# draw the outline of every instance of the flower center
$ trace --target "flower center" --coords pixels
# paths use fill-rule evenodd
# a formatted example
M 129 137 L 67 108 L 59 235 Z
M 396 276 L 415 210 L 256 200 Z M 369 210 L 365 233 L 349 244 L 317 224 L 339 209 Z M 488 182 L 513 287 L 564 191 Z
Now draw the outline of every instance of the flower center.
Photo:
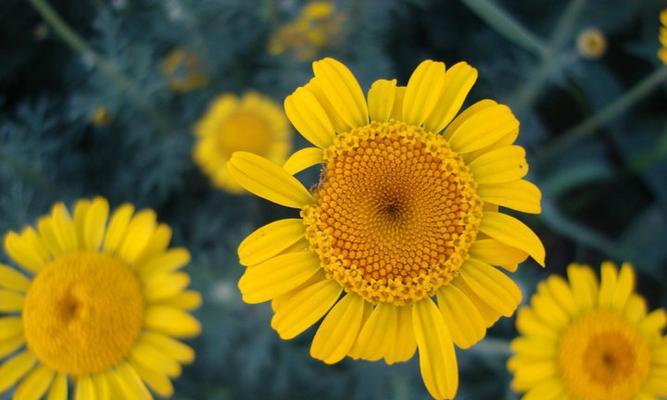
M 59 257 L 44 268 L 35 278 L 28 292 L 23 313 L 24 329 L 28 346 L 43 363 L 59 372 L 74 375 L 94 373 L 108 369 L 120 361 L 128 354 L 139 335 L 143 325 L 144 303 L 139 281 L 132 271 L 111 255 L 83 251 Z
M 559 364 L 565 383 L 570 392 L 577 397 L 593 400 L 620 399 L 618 400 L 631 399 L 640 393 L 641 387 L 648 373 L 650 365 L 650 354 L 649 347 L 633 326 L 619 315 L 604 311 L 597 311 L 579 318 L 572 323 L 562 335 L 559 353 Z
M 476 236 L 481 218 L 482 203 L 476 193 L 474 180 L 460 157 L 452 151 L 444 138 L 415 126 L 396 121 L 382 123 L 373 123 L 340 135 L 324 153 L 325 168 L 318 187 L 314 191 L 316 203 L 303 209 L 302 214 L 311 247 L 319 256 L 327 276 L 337 281 L 347 290 L 358 294 L 373 303 L 385 302 L 401 305 L 431 296 L 454 277 L 467 255 L 468 248 Z
M 220 127 L 218 138 L 218 142 L 220 150 L 228 159 L 234 151 L 246 151 L 262 155 L 266 154 L 272 141 L 269 127 L 266 121 L 260 116 L 250 112 L 244 111 L 237 111 L 226 118 Z

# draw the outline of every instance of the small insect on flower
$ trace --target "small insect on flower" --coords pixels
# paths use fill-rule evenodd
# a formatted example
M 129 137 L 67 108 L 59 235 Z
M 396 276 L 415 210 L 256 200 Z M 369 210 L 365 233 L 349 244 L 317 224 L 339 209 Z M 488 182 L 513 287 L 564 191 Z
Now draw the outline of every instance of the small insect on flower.
M 521 221 L 498 210 L 500 206 L 531 213 L 540 213 L 540 189 L 523 179 L 528 171 L 524 149 L 513 144 L 519 133 L 519 123 L 507 106 L 483 99 L 456 116 L 477 77 L 477 71 L 463 61 L 446 70 L 444 63 L 426 60 L 415 69 L 406 87 L 396 85 L 396 80 L 377 80 L 371 87 L 366 98 L 353 74 L 341 62 L 328 58 L 313 63 L 314 78 L 285 99 L 286 114 L 298 131 L 315 146 L 296 151 L 282 166 L 249 152 L 236 152 L 227 165 L 231 175 L 246 190 L 283 206 L 300 209 L 301 217 L 276 221 L 253 232 L 239 246 L 240 263 L 247 267 L 238 285 L 247 303 L 271 301 L 275 312 L 271 325 L 284 340 L 293 338 L 324 317 L 311 346 L 311 356 L 332 364 L 346 357 L 392 363 L 408 361 L 419 348 L 421 372 L 428 391 L 437 399 L 454 398 L 459 383 L 454 344 L 465 349 L 477 343 L 501 316 L 511 316 L 521 301 L 521 289 L 495 265 L 513 272 L 529 255 L 544 266 L 545 250 L 539 238 Z M 310 192 L 292 175 L 316 164 L 323 166 L 319 182 Z
M 661 26 L 660 29 L 659 39 L 661 47 L 658 51 L 658 55 L 662 62 L 667 66 L 667 9 L 665 9 L 661 12 L 660 17 Z
M 225 164 L 235 151 L 250 151 L 277 163 L 283 163 L 291 150 L 292 132 L 284 113 L 273 100 L 254 92 L 247 92 L 240 98 L 232 94 L 224 94 L 214 100 L 207 111 L 194 128 L 196 139 L 193 154 L 194 159 L 204 173 L 209 176 L 213 185 L 233 194 L 243 193 L 243 189 L 230 176 Z
M 162 75 L 167 79 L 169 89 L 177 93 L 187 93 L 205 86 L 208 82 L 208 76 L 197 55 L 189 50 L 178 48 L 169 52 L 165 57 L 162 64 L 161 71 Z
M 14 399 L 37 399 L 46 396 L 51 400 L 67 400 L 70 389 L 75 399 L 151 399 L 149 388 L 158 396 L 169 397 L 174 393 L 170 379 L 180 376 L 182 365 L 193 362 L 194 351 L 177 339 L 193 337 L 200 333 L 200 323 L 188 313 L 202 303 L 199 293 L 187 290 L 189 275 L 177 271 L 189 262 L 189 252 L 181 248 L 168 248 L 172 231 L 167 225 L 157 222 L 153 210 L 141 210 L 134 214 L 134 206 L 125 204 L 116 209 L 109 218 L 109 205 L 106 199 L 98 197 L 92 200 L 78 200 L 72 216 L 62 203 L 55 204 L 51 213 L 39 219 L 36 228 L 28 226 L 20 233 L 8 232 L 4 240 L 4 247 L 10 259 L 24 271 L 0 263 L 0 359 L 6 359 L 0 368 L 0 393 L 15 388 Z
M 539 284 L 537 292 L 532 298 L 529 306 L 524 307 L 518 312 L 517 327 L 521 335 L 511 345 L 514 355 L 508 362 L 508 368 L 515 375 L 511 386 L 515 391 L 525 393 L 524 399 L 539 399 L 630 400 L 663 398 L 667 394 L 667 341 L 663 333 L 666 321 L 665 309 L 658 309 L 648 313 L 645 299 L 634 292 L 635 278 L 633 267 L 625 262 L 618 272 L 614 263 L 606 262 L 601 267 L 601 283 L 590 266 L 571 264 L 567 271 L 569 282 L 554 274 Z
M 577 49 L 582 56 L 591 59 L 597 59 L 603 56 L 607 48 L 607 41 L 603 33 L 598 28 L 589 28 L 580 33 L 577 39 Z

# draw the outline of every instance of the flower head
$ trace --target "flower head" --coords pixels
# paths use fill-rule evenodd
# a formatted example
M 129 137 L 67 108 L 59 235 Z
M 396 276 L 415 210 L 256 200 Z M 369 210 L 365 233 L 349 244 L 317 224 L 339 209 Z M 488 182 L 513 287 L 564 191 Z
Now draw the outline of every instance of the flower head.
M 661 47 L 658 51 L 658 56 L 666 66 L 667 64 L 667 9 L 665 9 L 661 12 L 660 17 L 661 26 L 660 29 L 659 39 Z
M 4 246 L 9 258 L 25 271 L 0 264 L 0 358 L 7 358 L 0 368 L 0 393 L 15 387 L 14 398 L 40 398 L 47 395 L 49 399 L 67 400 L 70 383 L 77 398 L 152 398 L 147 386 L 159 396 L 172 396 L 173 388 L 170 379 L 179 376 L 182 364 L 193 362 L 194 350 L 176 339 L 199 335 L 200 325 L 187 311 L 199 306 L 201 299 L 198 293 L 187 290 L 189 275 L 176 271 L 189 262 L 188 250 L 178 248 L 168 249 L 171 233 L 170 227 L 157 222 L 153 210 L 142 210 L 136 213 L 130 204 L 122 205 L 109 216 L 109 204 L 104 198 L 77 201 L 72 217 L 63 203 L 56 204 L 50 214 L 39 219 L 37 229 L 27 226 L 21 233 L 9 232 L 5 237 Z
M 313 64 L 315 78 L 285 99 L 286 114 L 298 131 L 315 146 L 295 152 L 282 167 L 246 151 L 234 154 L 227 166 L 232 176 L 248 191 L 284 206 L 301 209 L 301 218 L 283 219 L 258 229 L 239 245 L 240 263 L 248 267 L 239 283 L 245 302 L 258 303 L 271 300 L 275 313 L 271 325 L 283 339 L 291 339 L 324 317 L 312 343 L 311 356 L 332 364 L 348 356 L 356 359 L 385 360 L 388 364 L 409 360 L 419 348 L 422 376 L 430 393 L 438 399 L 454 397 L 459 382 L 453 343 L 464 349 L 477 343 L 500 316 L 511 316 L 521 300 L 520 288 L 496 266 L 512 271 L 530 255 L 542 265 L 546 254 L 539 238 L 519 220 L 498 211 L 500 206 L 532 213 L 540 213 L 540 190 L 524 179 L 528 169 L 523 148 L 512 144 L 518 135 L 519 123 L 508 107 L 491 100 L 480 100 L 455 118 L 477 76 L 477 70 L 462 62 L 446 70 L 443 62 L 425 61 L 419 65 L 404 88 L 392 80 L 376 80 L 365 97 L 353 74 L 340 62 L 327 58 Z M 323 166 L 319 183 L 309 191 L 292 175 L 318 163 Z
M 162 63 L 161 72 L 168 82 L 169 89 L 178 93 L 187 93 L 205 86 L 208 82 L 208 77 L 205 70 L 196 54 L 188 50 L 178 48 L 170 51 L 165 57 Z
M 589 28 L 582 31 L 577 38 L 577 48 L 580 54 L 585 57 L 591 59 L 597 59 L 603 56 L 607 48 L 607 42 L 603 33 L 598 28 Z
M 231 94 L 224 94 L 214 100 L 207 111 L 195 126 L 194 132 L 196 139 L 193 154 L 194 159 L 204 173 L 208 175 L 215 186 L 235 194 L 241 193 L 242 189 L 229 175 L 226 164 L 232 154 L 237 151 L 250 151 L 277 163 L 283 163 L 291 149 L 292 135 L 285 114 L 274 101 L 255 92 L 248 92 L 240 98 Z
M 274 54 L 281 54 L 287 52 L 293 52 L 300 60 L 310 60 L 323 50 L 341 40 L 342 26 L 345 20 L 344 14 L 336 10 L 335 4 L 331 1 L 313 1 L 304 6 L 295 20 L 280 27 L 273 35 L 269 44 L 269 53 Z
M 112 120 L 112 116 L 110 112 L 106 107 L 102 106 L 98 106 L 91 112 L 90 119 L 93 124 L 100 127 L 107 126 Z
M 645 300 L 634 292 L 634 269 L 628 264 L 623 264 L 619 272 L 613 263 L 602 263 L 600 284 L 594 271 L 588 266 L 573 264 L 568 267 L 569 282 L 554 274 L 538 285 L 537 293 L 532 297 L 530 305 L 523 308 L 518 312 L 517 327 L 521 336 L 512 342 L 513 356 L 508 362 L 508 367 L 514 375 L 512 386 L 515 391 L 527 393 L 525 398 L 605 400 L 609 399 L 628 400 L 667 396 L 667 341 L 663 333 L 666 321 L 665 309 L 658 309 L 648 313 Z

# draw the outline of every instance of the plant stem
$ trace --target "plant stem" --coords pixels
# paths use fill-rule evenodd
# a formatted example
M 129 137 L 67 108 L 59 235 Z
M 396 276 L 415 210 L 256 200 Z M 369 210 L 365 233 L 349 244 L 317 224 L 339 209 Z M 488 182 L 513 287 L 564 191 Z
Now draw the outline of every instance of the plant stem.
M 585 120 L 576 126 L 563 133 L 538 152 L 539 159 L 543 161 L 549 159 L 573 144 L 578 141 L 597 132 L 597 128 L 609 122 L 642 99 L 650 93 L 667 79 L 667 67 L 661 67 L 638 83 L 634 87 L 603 109 Z
M 535 99 L 540 93 L 548 81 L 549 77 L 560 68 L 560 59 L 559 54 L 572 32 L 574 25 L 582 10 L 586 0 L 571 0 L 567 8 L 562 14 L 545 50 L 542 54 L 540 63 L 536 69 L 530 76 L 529 80 L 512 94 L 508 102 L 520 113 L 529 105 L 533 103 Z
M 132 81 L 122 73 L 118 67 L 113 63 L 107 60 L 97 53 L 86 43 L 84 39 L 75 32 L 45 0 L 28 0 L 35 9 L 46 21 L 65 44 L 78 53 L 85 59 L 91 60 L 93 64 L 100 72 L 117 86 L 119 90 L 127 95 L 129 100 L 133 102 L 136 106 L 144 110 L 162 131 L 167 132 L 169 129 L 169 125 L 164 119 L 135 87 Z
M 542 41 L 529 31 L 504 10 L 492 1 L 488 0 L 461 0 L 465 5 L 499 33 L 518 46 L 536 55 L 541 55 L 546 51 L 546 47 Z

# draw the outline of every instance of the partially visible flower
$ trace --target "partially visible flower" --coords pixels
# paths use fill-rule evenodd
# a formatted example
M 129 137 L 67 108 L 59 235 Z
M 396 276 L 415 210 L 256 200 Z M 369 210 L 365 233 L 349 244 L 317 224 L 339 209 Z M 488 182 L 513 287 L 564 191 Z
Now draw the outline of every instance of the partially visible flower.
M 254 92 L 248 92 L 240 98 L 231 94 L 223 94 L 213 101 L 208 110 L 195 126 L 196 141 L 192 157 L 205 174 L 209 176 L 214 186 L 235 194 L 242 193 L 242 189 L 229 175 L 226 164 L 234 151 L 251 151 L 282 165 L 290 151 L 292 135 L 286 118 L 280 107 L 271 99 Z
M 274 54 L 281 54 L 287 52 L 293 52 L 300 60 L 308 60 L 314 58 L 323 50 L 334 45 L 341 40 L 342 26 L 345 20 L 344 14 L 337 11 L 334 3 L 330 1 L 313 1 L 302 8 L 296 19 L 282 26 L 274 33 L 269 45 L 269 53 Z
M 194 361 L 194 351 L 178 339 L 198 336 L 201 324 L 189 313 L 202 302 L 199 293 L 187 289 L 191 278 L 180 270 L 190 261 L 189 252 L 183 248 L 169 248 L 172 231 L 168 226 L 157 221 L 155 211 L 146 209 L 137 211 L 128 203 L 110 211 L 106 198 L 78 200 L 71 214 L 63 203 L 55 204 L 50 214 L 40 218 L 35 227 L 27 226 L 20 233 L 11 231 L 4 237 L 4 249 L 15 267 L 0 264 L 0 382 L 0 394 L 13 389 L 13 399 L 153 399 L 149 389 L 161 397 L 173 396 L 172 380 L 180 375 L 183 365 Z
M 162 75 L 168 80 L 168 85 L 171 90 L 178 93 L 186 93 L 205 86 L 208 82 L 208 77 L 205 70 L 201 64 L 198 56 L 189 50 L 178 48 L 169 52 L 165 57 L 162 64 L 161 71 Z
M 603 33 L 598 28 L 589 28 L 582 31 L 577 38 L 577 48 L 580 54 L 585 57 L 591 59 L 596 59 L 601 57 L 605 52 L 607 48 L 607 42 Z
M 661 23 L 659 39 L 662 47 L 659 49 L 658 54 L 659 57 L 666 66 L 667 64 L 667 9 L 664 9 L 660 15 L 660 19 Z
M 661 308 L 648 313 L 645 299 L 634 292 L 635 276 L 631 265 L 624 263 L 619 272 L 613 262 L 602 263 L 600 284 L 593 269 L 588 266 L 573 264 L 567 270 L 569 282 L 554 274 L 538 285 L 537 293 L 532 297 L 530 305 L 518 310 L 517 327 L 521 335 L 510 344 L 514 353 L 508 362 L 508 368 L 514 375 L 512 389 L 525 394 L 524 399 L 641 400 L 667 397 L 667 341 L 663 333 L 666 322 L 666 311 Z
M 100 127 L 108 125 L 112 119 L 112 115 L 106 107 L 102 106 L 97 106 L 93 111 L 90 116 L 90 121 L 95 125 Z

